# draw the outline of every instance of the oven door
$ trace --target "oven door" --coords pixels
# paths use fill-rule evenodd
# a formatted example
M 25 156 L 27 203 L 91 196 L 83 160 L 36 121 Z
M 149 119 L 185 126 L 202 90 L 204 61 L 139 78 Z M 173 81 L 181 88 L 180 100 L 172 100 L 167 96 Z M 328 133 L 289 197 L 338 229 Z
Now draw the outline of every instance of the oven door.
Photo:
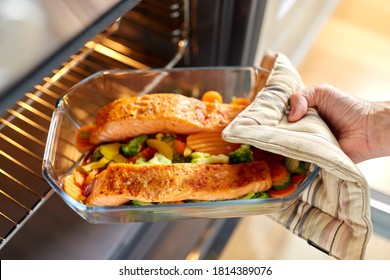
M 254 1 L 214 1 L 210 7 L 209 1 L 199 0 L 190 1 L 186 0 L 127 0 L 123 1 L 112 1 L 110 6 L 91 16 L 82 30 L 74 29 L 72 37 L 60 42 L 40 64 L 18 78 L 18 82 L 11 85 L 2 93 L 0 103 L 2 115 L 0 129 L 1 136 L 0 167 L 1 190 L 0 195 L 0 215 L 1 259 L 199 259 L 216 258 L 240 219 L 205 219 L 171 222 L 112 224 L 89 224 L 72 211 L 51 189 L 41 175 L 42 157 L 53 110 L 58 98 L 79 81 L 99 71 L 107 69 L 137 69 L 208 65 L 239 64 L 244 56 L 242 50 L 234 56 L 229 56 L 227 50 L 220 54 L 217 49 L 230 44 L 232 37 L 219 36 L 220 30 L 230 31 L 236 27 L 228 22 L 247 26 L 249 18 L 242 12 L 251 5 L 256 6 L 260 16 L 264 6 Z M 58 4 L 76 14 L 88 4 L 75 1 L 64 4 L 62 0 Z M 47 1 L 56 14 L 60 10 L 55 5 L 56 1 Z M 70 23 L 71 19 L 60 18 L 63 24 Z M 230 52 L 241 47 L 232 43 Z M 90 5 L 101 1 L 86 1 Z M 235 9 L 241 4 L 239 14 Z M 57 18 L 51 14 L 52 21 Z

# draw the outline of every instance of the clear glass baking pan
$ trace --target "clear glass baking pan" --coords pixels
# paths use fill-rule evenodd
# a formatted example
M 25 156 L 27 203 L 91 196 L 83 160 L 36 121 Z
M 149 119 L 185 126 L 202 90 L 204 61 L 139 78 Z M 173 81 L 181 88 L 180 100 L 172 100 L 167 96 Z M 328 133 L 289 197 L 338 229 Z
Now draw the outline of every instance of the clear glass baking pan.
M 200 218 L 224 218 L 275 213 L 285 209 L 298 199 L 302 192 L 314 179 L 320 169 L 314 165 L 310 166 L 302 182 L 293 194 L 280 198 L 243 199 L 207 202 L 195 202 L 180 204 L 158 204 L 142 206 L 123 205 L 119 206 L 92 207 L 76 201 L 63 191 L 63 178 L 71 172 L 84 156 L 75 147 L 75 136 L 77 131 L 81 126 L 94 123 L 96 114 L 103 106 L 120 97 L 162 92 L 169 92 L 198 97 L 203 93 L 209 90 L 216 90 L 223 94 L 224 102 L 230 102 L 233 97 L 254 97 L 259 89 L 259 82 L 267 71 L 258 67 L 209 67 L 205 68 L 189 68 L 138 70 L 112 70 L 99 72 L 87 78 L 72 88 L 58 100 L 51 122 L 46 145 L 42 168 L 43 175 L 53 189 L 64 201 L 71 208 L 88 222 L 99 223 L 148 222 Z

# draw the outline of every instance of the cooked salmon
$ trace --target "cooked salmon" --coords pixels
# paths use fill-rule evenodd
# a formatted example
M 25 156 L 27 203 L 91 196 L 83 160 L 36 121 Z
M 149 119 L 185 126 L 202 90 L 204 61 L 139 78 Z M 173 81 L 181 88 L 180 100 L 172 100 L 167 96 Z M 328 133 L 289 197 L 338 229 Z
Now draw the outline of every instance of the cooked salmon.
M 268 190 L 272 184 L 268 165 L 263 161 L 256 161 L 254 162 L 235 164 L 194 164 L 190 163 L 172 164 L 146 164 L 142 165 L 122 164 L 121 163 L 109 165 L 107 169 L 97 175 L 91 192 L 85 202 L 86 205 L 95 206 L 114 206 L 127 203 L 131 200 L 135 200 L 143 202 L 174 202 L 186 200 L 213 201 L 239 198 L 251 192 L 258 192 Z
M 150 94 L 138 97 L 127 97 L 116 100 L 102 108 L 98 113 L 96 119 L 96 124 L 91 134 L 90 142 L 95 145 L 107 142 L 120 141 L 143 134 L 164 133 L 191 134 L 203 131 L 211 131 L 216 132 L 221 131 L 246 107 L 243 105 L 238 105 L 223 103 L 205 102 L 194 98 L 172 93 L 161 93 L 157 94 Z

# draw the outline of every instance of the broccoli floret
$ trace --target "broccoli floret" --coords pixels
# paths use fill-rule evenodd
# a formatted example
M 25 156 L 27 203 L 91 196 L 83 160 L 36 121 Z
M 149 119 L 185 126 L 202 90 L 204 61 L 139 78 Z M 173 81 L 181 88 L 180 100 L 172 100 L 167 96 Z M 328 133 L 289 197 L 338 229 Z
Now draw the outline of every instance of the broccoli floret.
M 101 154 L 100 146 L 98 146 L 93 152 L 90 158 L 91 163 L 92 162 L 100 160 L 103 156 L 102 152 Z
M 229 162 L 232 163 L 236 163 L 249 162 L 253 161 L 253 153 L 251 149 L 250 145 L 245 144 L 241 144 L 241 145 L 238 149 L 233 152 L 229 153 L 228 158 L 229 156 Z
M 136 137 L 129 141 L 129 143 L 121 145 L 121 152 L 126 156 L 133 156 L 140 152 L 141 149 L 143 144 L 148 138 L 148 136 L 146 135 L 141 135 L 137 137 Z
M 172 163 L 171 160 L 170 160 L 163 155 L 159 153 L 155 153 L 154 157 L 145 163 L 150 164 L 168 164 Z
M 195 152 L 191 154 L 191 163 L 200 164 L 206 164 L 225 163 L 229 163 L 229 157 L 225 155 L 222 154 L 218 155 L 212 155 L 207 153 Z
M 191 157 L 182 155 L 174 155 L 172 162 L 175 163 L 187 163 L 191 162 Z

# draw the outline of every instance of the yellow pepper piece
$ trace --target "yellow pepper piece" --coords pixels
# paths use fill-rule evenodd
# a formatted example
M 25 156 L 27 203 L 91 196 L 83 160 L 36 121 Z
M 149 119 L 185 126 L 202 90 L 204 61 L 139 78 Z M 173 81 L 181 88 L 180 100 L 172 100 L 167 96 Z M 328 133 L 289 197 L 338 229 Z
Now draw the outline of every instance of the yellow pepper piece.
M 119 154 L 114 155 L 112 159 L 114 162 L 119 163 L 126 163 L 128 162 L 127 158 L 123 156 L 124 155 L 117 153 Z
M 146 142 L 148 146 L 155 149 L 161 154 L 167 158 L 172 161 L 173 157 L 173 151 L 171 147 L 166 143 L 160 140 L 154 139 L 147 139 Z
M 119 150 L 121 145 L 120 143 L 112 143 L 108 144 L 105 144 L 100 146 L 100 151 L 105 158 L 109 160 L 113 160 L 114 157 L 119 154 Z
M 102 157 L 99 161 L 88 163 L 90 164 L 83 165 L 81 166 L 85 172 L 89 172 L 95 169 L 103 168 L 106 164 L 110 162 L 111 161 L 104 157 Z

